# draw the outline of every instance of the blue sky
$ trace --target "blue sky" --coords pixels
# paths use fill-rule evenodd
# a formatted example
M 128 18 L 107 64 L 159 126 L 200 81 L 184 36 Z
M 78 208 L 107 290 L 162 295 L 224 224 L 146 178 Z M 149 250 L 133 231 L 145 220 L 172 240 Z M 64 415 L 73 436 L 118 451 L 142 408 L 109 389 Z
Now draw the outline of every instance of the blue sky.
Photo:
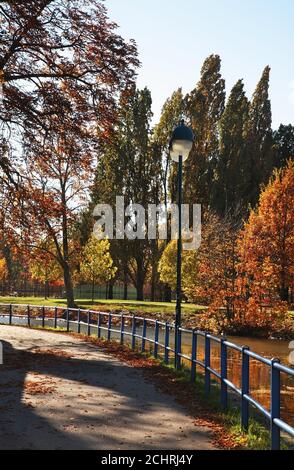
M 294 0 L 129 0 L 105 0 L 109 16 L 120 25 L 120 32 L 126 39 L 134 38 L 137 43 L 142 66 L 139 72 L 138 87 L 148 86 L 152 91 L 154 120 L 159 118 L 162 105 L 175 89 L 182 86 L 184 92 L 190 91 L 198 81 L 202 63 L 206 57 L 212 53 L 218 53 L 222 59 L 222 73 L 226 81 L 227 93 L 239 78 L 243 78 L 248 97 L 251 96 L 265 66 L 270 65 L 272 69 L 270 94 L 272 102 L 273 126 L 277 127 L 281 122 L 294 124 Z

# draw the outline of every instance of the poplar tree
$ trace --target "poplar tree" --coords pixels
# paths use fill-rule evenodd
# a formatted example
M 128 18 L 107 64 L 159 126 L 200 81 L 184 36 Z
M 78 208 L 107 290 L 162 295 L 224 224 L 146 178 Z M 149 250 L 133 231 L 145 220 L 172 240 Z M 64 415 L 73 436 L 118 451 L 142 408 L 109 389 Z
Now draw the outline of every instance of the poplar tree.
M 184 190 L 186 203 L 201 203 L 204 209 L 211 205 L 211 189 L 214 179 L 214 171 L 218 160 L 219 144 L 219 140 L 218 123 L 224 110 L 225 100 L 225 81 L 222 79 L 220 71 L 221 67 L 221 58 L 217 55 L 211 55 L 204 62 L 201 72 L 201 77 L 196 87 L 185 99 L 187 117 L 196 136 L 195 143 L 191 153 L 185 165 Z
M 275 167 L 279 168 L 284 167 L 289 159 L 294 159 L 294 128 L 291 124 L 287 125 L 281 124 L 278 130 L 274 132 L 273 139 L 274 137 L 274 163 Z
M 114 206 L 116 196 L 124 196 L 126 205 L 139 203 L 147 209 L 148 203 L 157 204 L 161 201 L 161 154 L 156 152 L 151 140 L 151 122 L 152 114 L 151 107 L 152 103 L 150 91 L 146 88 L 142 90 L 134 89 L 121 97 L 117 124 L 113 127 L 113 132 L 103 150 L 96 172 L 96 179 L 93 194 L 93 203 L 108 203 Z M 143 300 L 143 290 L 151 259 L 151 242 L 147 240 L 137 240 L 112 240 L 110 251 L 115 263 L 120 269 L 122 278 L 128 277 L 137 289 L 137 300 Z
M 175 177 L 176 171 L 175 164 L 171 161 L 169 149 L 169 145 L 172 133 L 174 129 L 179 123 L 184 113 L 184 103 L 182 89 L 178 88 L 166 101 L 163 106 L 161 116 L 158 124 L 155 126 L 153 134 L 153 140 L 163 160 L 163 181 L 164 201 L 166 205 L 168 200 L 175 201 Z
M 152 113 L 151 109 L 152 103 L 151 95 L 149 90 L 146 88 L 142 90 L 137 90 L 124 101 L 121 111 L 120 119 L 124 168 L 124 193 L 126 204 L 136 203 L 140 204 L 147 210 L 148 204 L 155 204 L 160 202 L 161 162 L 161 156 L 155 154 L 150 142 Z M 131 241 L 127 240 L 128 252 L 130 256 L 128 264 L 128 275 L 137 290 L 137 300 L 143 300 L 144 296 L 144 286 L 150 263 L 152 249 L 157 248 L 148 240 L 142 240 L 136 239 Z
M 257 86 L 250 104 L 248 119 L 245 128 L 246 145 L 243 162 L 243 176 L 242 193 L 243 203 L 246 208 L 250 205 L 255 206 L 258 200 L 261 185 L 268 182 L 273 166 L 273 153 L 272 146 L 273 144 L 271 103 L 269 97 L 269 90 L 270 68 L 268 65 L 264 70 L 261 78 Z
M 170 202 L 175 202 L 176 198 L 177 184 L 177 164 L 172 161 L 170 157 L 169 145 L 171 136 L 174 129 L 179 123 L 184 114 L 184 103 L 182 89 L 178 88 L 166 101 L 163 106 L 161 116 L 159 122 L 155 127 L 153 133 L 153 146 L 159 158 L 162 158 L 162 181 L 163 201 L 166 206 Z M 157 269 L 160 257 L 170 241 L 171 236 L 169 228 L 166 242 L 161 244 L 157 244 L 155 258 L 152 263 L 152 285 L 155 282 L 160 282 Z M 164 301 L 171 301 L 172 295 L 170 286 L 166 283 L 164 287 Z
M 244 140 L 244 128 L 248 115 L 248 100 L 245 95 L 244 86 L 242 80 L 238 80 L 232 90 L 227 102 L 225 110 L 220 120 L 219 126 L 220 138 L 220 144 L 219 157 L 216 170 L 216 178 L 213 195 L 214 201 L 214 208 L 221 216 L 225 216 L 229 214 L 233 216 L 240 215 L 240 188 L 242 177 L 241 172 L 245 141 Z

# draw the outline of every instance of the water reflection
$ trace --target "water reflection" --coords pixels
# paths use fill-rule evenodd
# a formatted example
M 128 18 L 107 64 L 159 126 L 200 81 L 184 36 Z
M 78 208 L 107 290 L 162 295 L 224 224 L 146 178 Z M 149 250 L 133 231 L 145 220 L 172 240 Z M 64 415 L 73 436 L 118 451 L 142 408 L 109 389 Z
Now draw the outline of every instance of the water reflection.
M 228 337 L 229 341 L 241 346 L 245 345 L 249 346 L 252 351 L 264 357 L 271 359 L 274 357 L 279 358 L 283 364 L 290 366 L 289 359 L 289 344 L 284 341 L 280 341 L 261 339 L 234 337 Z M 256 360 L 250 358 L 250 394 L 254 398 L 268 410 L 270 410 L 270 367 Z M 294 378 L 282 373 L 281 374 L 281 418 L 294 428 Z M 228 379 L 239 388 L 241 388 L 242 377 L 241 373 L 242 367 L 242 357 L 241 353 L 232 349 L 228 348 L 228 358 L 227 362 L 228 370 Z M 215 370 L 220 373 L 220 344 L 211 340 L 211 367 Z M 192 349 L 192 339 L 190 334 L 182 333 L 182 353 L 190 357 Z M 200 361 L 204 362 L 204 338 L 198 335 L 197 356 Z M 154 335 L 154 331 L 151 327 L 147 332 L 147 337 L 153 339 Z M 160 343 L 164 345 L 164 331 L 162 330 L 159 336 Z M 171 348 L 174 345 L 173 334 L 170 334 Z M 142 334 L 142 329 L 140 325 L 137 329 L 138 334 Z M 183 360 L 185 364 L 190 367 L 190 361 Z M 198 372 L 203 373 L 203 368 L 198 366 Z
M 260 362 L 250 358 L 250 394 L 267 409 L 270 410 L 270 368 Z M 287 342 L 266 340 L 253 340 L 249 338 L 238 338 L 235 337 L 227 339 L 236 344 L 250 346 L 250 349 L 259 354 L 270 359 L 274 357 L 280 358 L 282 363 L 289 366 L 289 351 Z M 294 378 L 282 373 L 281 376 L 281 418 L 294 427 Z M 241 374 L 242 360 L 241 353 L 230 348 L 228 351 L 228 379 L 241 389 Z M 220 345 L 211 341 L 211 367 L 220 373 Z M 183 353 L 187 355 L 191 355 L 191 340 L 190 335 L 183 335 Z M 199 344 L 197 352 L 199 360 L 204 361 L 204 341 L 201 337 L 197 340 Z M 203 372 L 202 368 L 198 367 L 198 372 Z

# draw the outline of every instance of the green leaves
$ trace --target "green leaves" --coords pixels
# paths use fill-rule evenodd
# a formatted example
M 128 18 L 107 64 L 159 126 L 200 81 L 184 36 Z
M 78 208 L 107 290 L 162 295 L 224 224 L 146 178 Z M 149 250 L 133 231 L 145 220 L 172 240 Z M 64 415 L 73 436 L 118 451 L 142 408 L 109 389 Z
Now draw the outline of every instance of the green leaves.
M 114 277 L 117 269 L 113 264 L 112 258 L 110 254 L 110 244 L 109 240 L 97 240 L 93 234 L 83 249 L 82 261 L 80 265 L 80 271 L 81 279 L 86 282 L 90 282 L 96 284 L 102 284 L 108 281 Z

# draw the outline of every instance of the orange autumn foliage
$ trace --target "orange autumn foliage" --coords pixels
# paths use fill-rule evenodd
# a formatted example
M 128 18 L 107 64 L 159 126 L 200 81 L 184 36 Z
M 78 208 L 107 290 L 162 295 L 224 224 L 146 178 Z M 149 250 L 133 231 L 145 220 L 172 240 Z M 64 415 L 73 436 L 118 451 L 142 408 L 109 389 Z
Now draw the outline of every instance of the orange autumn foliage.
M 284 313 L 287 309 L 287 304 L 294 285 L 294 197 L 294 164 L 290 160 L 285 169 L 275 171 L 274 175 L 268 186 L 262 190 L 258 208 L 251 211 L 249 219 L 240 235 L 238 247 L 240 260 L 238 268 L 239 274 L 239 284 L 240 294 L 248 298 L 247 308 L 252 311 L 252 316 L 258 317 L 264 308 L 272 314 Z
M 262 190 L 258 207 L 251 211 L 249 218 L 243 229 L 238 231 L 232 222 L 210 215 L 204 223 L 202 243 L 197 256 L 198 263 L 196 279 L 191 280 L 191 288 L 185 291 L 189 299 L 198 302 L 205 302 L 208 306 L 208 313 L 202 316 L 200 327 L 218 332 L 245 333 L 252 334 L 256 333 L 277 334 L 293 331 L 293 326 L 287 318 L 288 300 L 293 296 L 294 278 L 294 235 L 293 231 L 294 221 L 294 162 L 289 162 L 286 168 L 275 172 L 268 186 Z
M 226 328 L 235 321 L 236 313 L 235 305 L 238 294 L 236 280 L 237 273 L 236 268 L 238 260 L 237 255 L 236 244 L 238 232 L 237 228 L 233 222 L 229 220 L 224 220 L 213 214 L 207 214 L 202 229 L 202 242 L 197 256 L 198 262 L 196 279 L 191 280 L 190 286 L 184 290 L 189 299 L 199 303 L 204 303 L 208 305 L 208 317 L 206 314 L 202 328 L 209 329 L 219 332 Z
M 5 281 L 5 280 L 8 275 L 8 271 L 6 262 L 5 258 L 0 258 L 0 281 Z

